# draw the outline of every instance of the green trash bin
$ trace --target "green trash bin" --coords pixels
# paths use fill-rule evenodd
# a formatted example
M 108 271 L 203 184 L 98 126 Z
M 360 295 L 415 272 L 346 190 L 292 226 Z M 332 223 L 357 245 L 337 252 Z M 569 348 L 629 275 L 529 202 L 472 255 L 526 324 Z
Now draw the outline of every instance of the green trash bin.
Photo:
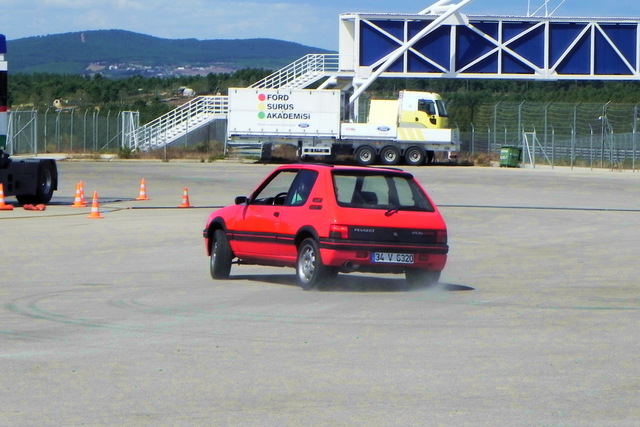
M 500 167 L 518 167 L 519 162 L 521 158 L 521 149 L 517 147 L 509 146 L 502 146 L 500 153 Z

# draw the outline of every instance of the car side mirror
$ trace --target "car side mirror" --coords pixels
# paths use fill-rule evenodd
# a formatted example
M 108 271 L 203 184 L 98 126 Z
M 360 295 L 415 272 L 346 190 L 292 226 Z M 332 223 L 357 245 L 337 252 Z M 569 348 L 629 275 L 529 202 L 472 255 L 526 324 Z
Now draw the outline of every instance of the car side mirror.
M 248 199 L 247 196 L 237 196 L 235 199 L 235 204 L 238 205 L 247 203 Z

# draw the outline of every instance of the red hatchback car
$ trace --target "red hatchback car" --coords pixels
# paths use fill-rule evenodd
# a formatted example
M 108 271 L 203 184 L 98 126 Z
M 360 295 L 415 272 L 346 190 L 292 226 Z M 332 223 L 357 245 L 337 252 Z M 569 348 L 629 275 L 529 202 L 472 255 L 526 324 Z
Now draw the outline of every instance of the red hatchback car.
M 210 274 L 215 279 L 229 278 L 232 263 L 295 267 L 298 284 L 305 290 L 321 286 L 341 272 L 404 273 L 409 285 L 429 285 L 437 283 L 446 263 L 448 250 L 446 225 L 437 208 L 420 185 L 410 173 L 398 169 L 306 164 L 294 164 L 277 167 L 249 196 L 237 196 L 234 204 L 210 213 L 203 233 L 207 252 L 210 257 Z

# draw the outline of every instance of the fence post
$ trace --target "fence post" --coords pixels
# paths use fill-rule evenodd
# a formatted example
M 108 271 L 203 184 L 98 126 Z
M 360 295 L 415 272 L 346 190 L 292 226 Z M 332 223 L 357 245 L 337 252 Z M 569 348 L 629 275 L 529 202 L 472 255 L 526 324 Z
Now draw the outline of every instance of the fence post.
M 632 145 L 632 172 L 636 172 L 635 171 L 636 147 L 637 135 L 638 111 L 638 105 L 634 105 L 634 118 L 633 122 Z
M 592 125 L 590 124 L 589 123 L 590 131 L 590 167 L 593 172 L 593 138 L 594 134 Z
M 492 147 L 491 152 L 495 151 L 497 143 L 497 110 L 499 105 L 501 101 L 500 101 L 494 105 L 494 127 L 493 125 L 494 131 L 494 135 Z M 488 140 L 491 141 L 491 138 Z
M 470 123 L 472 129 L 471 138 L 471 153 L 472 155 L 475 154 L 475 126 L 472 124 L 474 123 Z
M 49 108 L 48 107 L 45 111 L 44 118 L 44 130 L 43 134 L 44 140 L 44 146 L 45 150 L 43 151 L 47 152 L 47 118 L 49 110 Z
M 570 126 L 571 130 L 571 140 L 570 145 L 571 143 L 570 152 L 570 162 L 571 170 L 573 170 L 574 164 L 574 157 L 575 151 L 574 153 L 575 147 L 575 129 L 573 125 L 573 124 Z

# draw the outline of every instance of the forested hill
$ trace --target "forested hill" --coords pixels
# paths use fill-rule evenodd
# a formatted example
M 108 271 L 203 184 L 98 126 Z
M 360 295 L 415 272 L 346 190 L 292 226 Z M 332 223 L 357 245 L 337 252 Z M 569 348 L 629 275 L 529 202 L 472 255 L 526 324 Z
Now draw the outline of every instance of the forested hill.
M 125 76 L 136 74 L 155 76 L 172 74 L 176 70 L 192 70 L 194 74 L 200 70 L 204 74 L 211 71 L 226 71 L 247 68 L 278 69 L 309 53 L 328 53 L 328 51 L 295 43 L 270 39 L 209 40 L 185 39 L 165 39 L 122 30 L 97 30 L 23 38 L 8 41 L 8 51 L 7 56 L 11 73 L 42 73 L 83 74 L 95 72 Z

